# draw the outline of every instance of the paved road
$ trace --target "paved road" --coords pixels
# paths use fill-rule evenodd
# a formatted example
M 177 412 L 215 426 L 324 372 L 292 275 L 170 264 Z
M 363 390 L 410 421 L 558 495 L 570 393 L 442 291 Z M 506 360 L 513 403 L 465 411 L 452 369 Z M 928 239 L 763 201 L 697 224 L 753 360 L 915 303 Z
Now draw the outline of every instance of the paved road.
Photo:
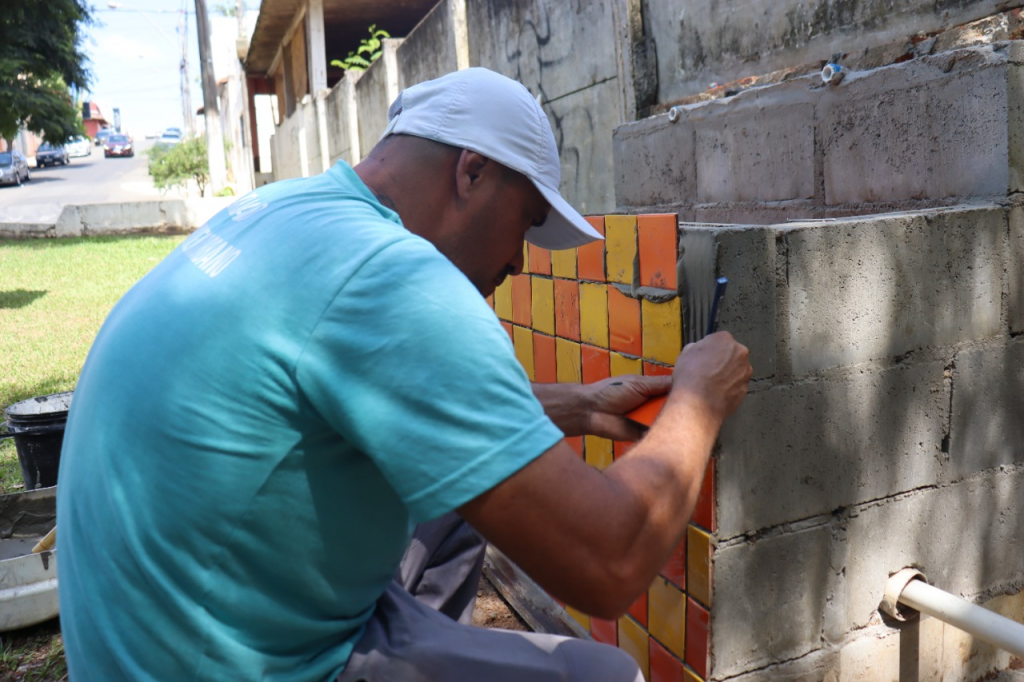
M 29 222 L 55 222 L 64 205 L 157 199 L 163 195 L 154 187 L 147 171 L 148 157 L 146 153 L 153 141 L 143 141 L 132 158 L 104 158 L 102 148 L 94 146 L 92 156 L 73 158 L 68 166 L 31 167 L 31 180 L 20 187 L 10 186 L 0 187 L 0 221 Z M 177 196 L 171 192 L 166 196 Z

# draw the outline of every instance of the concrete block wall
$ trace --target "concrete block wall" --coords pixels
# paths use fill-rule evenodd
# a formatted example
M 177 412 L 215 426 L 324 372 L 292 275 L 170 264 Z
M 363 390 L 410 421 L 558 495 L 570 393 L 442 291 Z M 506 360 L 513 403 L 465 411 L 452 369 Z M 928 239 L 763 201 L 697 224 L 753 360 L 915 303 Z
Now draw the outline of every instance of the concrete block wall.
M 1024 130 L 1024 52 L 1019 41 L 1011 41 L 947 52 L 864 72 L 851 72 L 836 86 L 824 86 L 816 75 L 744 91 L 733 97 L 680 107 L 671 112 L 619 127 L 614 136 L 616 200 L 619 210 L 642 211 L 671 210 L 690 221 L 771 224 L 795 219 L 822 218 L 951 205 L 975 198 L 1001 199 L 1021 190 Z

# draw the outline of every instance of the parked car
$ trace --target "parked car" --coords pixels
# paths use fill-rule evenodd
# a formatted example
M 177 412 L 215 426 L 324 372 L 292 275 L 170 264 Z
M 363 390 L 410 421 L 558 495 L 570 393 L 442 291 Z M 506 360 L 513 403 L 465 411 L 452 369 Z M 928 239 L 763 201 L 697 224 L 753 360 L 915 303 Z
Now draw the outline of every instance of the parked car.
M 75 136 L 66 146 L 71 157 L 81 157 L 90 156 L 92 153 L 92 144 L 88 138 L 81 136 Z
M 120 134 L 113 134 L 109 136 L 104 144 L 104 156 L 107 157 L 117 156 L 122 157 L 134 157 L 134 150 L 131 138 L 126 135 Z
M 28 181 L 31 179 L 29 167 L 26 158 L 17 149 L 4 152 L 0 152 L 0 184 L 6 184 L 21 185 L 23 181 Z
M 35 157 L 37 168 L 58 164 L 66 166 L 69 162 L 69 153 L 66 147 L 62 145 L 58 146 L 51 145 L 49 142 L 45 142 L 37 149 Z
M 108 128 L 104 128 L 97 131 L 94 140 L 95 146 L 102 146 L 105 142 L 108 137 L 116 132 L 112 129 Z

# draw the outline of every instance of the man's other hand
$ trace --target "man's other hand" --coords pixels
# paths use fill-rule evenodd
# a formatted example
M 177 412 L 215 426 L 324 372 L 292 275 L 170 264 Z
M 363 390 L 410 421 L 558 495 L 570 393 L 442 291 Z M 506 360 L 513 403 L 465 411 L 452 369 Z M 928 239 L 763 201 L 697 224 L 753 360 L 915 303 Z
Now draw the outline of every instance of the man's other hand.
M 673 378 L 669 376 L 651 376 L 626 375 L 609 378 L 589 385 L 589 421 L 586 433 L 620 441 L 638 441 L 646 430 L 643 426 L 625 418 L 624 415 L 639 407 L 649 400 L 668 393 L 673 383 Z

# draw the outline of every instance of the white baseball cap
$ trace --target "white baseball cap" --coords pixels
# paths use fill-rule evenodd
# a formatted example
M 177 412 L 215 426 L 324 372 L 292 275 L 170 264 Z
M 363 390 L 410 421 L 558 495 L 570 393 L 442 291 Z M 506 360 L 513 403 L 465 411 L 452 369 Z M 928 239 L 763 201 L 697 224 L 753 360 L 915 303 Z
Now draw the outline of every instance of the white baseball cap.
M 394 134 L 411 135 L 474 151 L 526 176 L 546 199 L 552 209 L 544 223 L 527 231 L 525 240 L 540 247 L 553 250 L 573 248 L 604 237 L 559 195 L 560 165 L 556 143 L 549 123 L 539 103 L 522 84 L 485 68 L 469 68 L 409 87 L 400 93 L 389 109 L 389 123 L 382 137 Z

